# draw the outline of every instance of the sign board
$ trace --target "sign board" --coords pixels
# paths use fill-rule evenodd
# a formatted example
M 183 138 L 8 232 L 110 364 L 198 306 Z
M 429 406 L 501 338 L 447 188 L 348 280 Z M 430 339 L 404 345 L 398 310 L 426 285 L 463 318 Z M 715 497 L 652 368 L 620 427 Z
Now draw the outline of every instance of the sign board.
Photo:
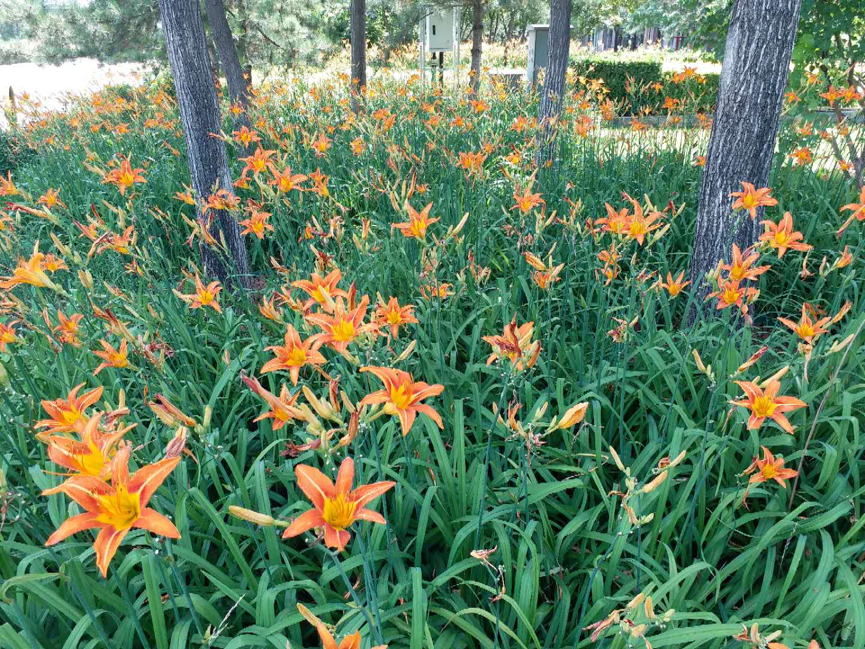
M 432 52 L 452 52 L 454 41 L 454 11 L 450 10 L 443 10 L 427 15 L 426 20 L 426 37 L 427 51 Z
M 528 26 L 527 30 L 528 44 L 528 59 L 526 72 L 530 85 L 534 86 L 537 81 L 538 70 L 548 67 L 549 61 L 549 25 L 545 25 L 533 24 Z

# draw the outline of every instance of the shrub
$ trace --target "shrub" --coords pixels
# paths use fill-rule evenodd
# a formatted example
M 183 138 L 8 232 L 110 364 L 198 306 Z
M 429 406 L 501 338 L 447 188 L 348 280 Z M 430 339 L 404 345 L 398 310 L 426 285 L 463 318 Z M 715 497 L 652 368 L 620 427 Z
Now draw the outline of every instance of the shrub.
M 603 79 L 610 100 L 620 106 L 619 112 L 624 115 L 659 114 L 666 96 L 679 100 L 686 107 L 688 112 L 707 112 L 712 110 L 717 96 L 719 74 L 711 74 L 687 76 L 663 70 L 660 59 L 652 56 L 632 57 L 626 55 L 595 54 L 575 58 L 571 65 L 574 74 L 590 79 Z M 654 84 L 661 84 L 663 89 L 655 90 Z

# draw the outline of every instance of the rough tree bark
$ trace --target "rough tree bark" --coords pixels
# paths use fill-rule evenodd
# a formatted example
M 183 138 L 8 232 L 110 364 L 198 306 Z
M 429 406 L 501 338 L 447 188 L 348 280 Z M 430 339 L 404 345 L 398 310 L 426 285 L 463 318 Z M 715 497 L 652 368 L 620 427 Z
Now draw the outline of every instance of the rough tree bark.
M 366 0 L 351 0 L 350 18 L 351 61 L 352 107 L 356 113 L 360 107 L 361 89 L 367 84 L 366 75 Z
M 244 70 L 240 63 L 235 44 L 222 0 L 205 0 L 205 5 L 208 21 L 216 48 L 222 71 L 225 75 L 231 101 L 240 105 L 244 111 L 237 119 L 238 126 L 245 125 L 249 126 L 247 112 L 249 100 L 249 82 L 244 76 Z
M 727 36 L 718 96 L 702 180 L 689 278 L 696 293 L 694 303 L 700 305 L 710 288 L 704 277 L 722 259 L 729 260 L 732 242 L 744 250 L 755 241 L 759 233 L 762 207 L 754 221 L 731 213 L 731 192 L 741 190 L 741 181 L 750 182 L 758 188 L 767 186 L 775 147 L 780 114 L 799 17 L 802 0 L 735 0 Z M 692 323 L 696 318 L 700 307 L 695 306 L 688 317 Z
M 217 183 L 219 188 L 231 191 L 232 185 L 224 143 L 210 134 L 220 132 L 221 123 L 215 88 L 210 73 L 204 28 L 197 0 L 158 0 L 166 47 L 174 81 L 183 129 L 187 146 L 187 154 L 193 188 L 199 201 L 198 214 L 199 222 L 204 222 L 201 206 L 211 194 Z M 227 258 L 222 252 L 202 242 L 200 250 L 205 274 L 216 277 L 226 284 L 236 283 L 248 287 L 249 265 L 247 253 L 239 225 L 227 211 L 215 210 L 215 226 L 210 232 L 218 239 L 224 239 L 228 252 Z
M 540 102 L 538 122 L 542 127 L 539 138 L 539 145 L 535 160 L 538 165 L 551 160 L 554 152 L 557 127 L 552 123 L 561 113 L 569 57 L 570 39 L 570 25 L 572 10 L 572 0 L 550 0 L 549 57 Z
M 471 75 L 470 88 L 472 94 L 476 94 L 480 83 L 482 52 L 483 30 L 484 5 L 483 0 L 472 0 L 472 36 L 471 59 Z

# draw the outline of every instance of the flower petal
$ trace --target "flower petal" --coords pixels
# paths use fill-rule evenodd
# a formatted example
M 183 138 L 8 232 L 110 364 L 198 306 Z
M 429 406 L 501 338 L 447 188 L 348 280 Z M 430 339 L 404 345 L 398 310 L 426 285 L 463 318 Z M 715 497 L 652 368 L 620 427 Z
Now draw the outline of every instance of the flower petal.
M 50 535 L 45 544 L 47 546 L 52 546 L 80 531 L 88 529 L 105 527 L 105 525 L 97 520 L 99 514 L 89 512 L 79 515 L 73 516 L 64 521 L 56 531 Z
M 295 467 L 298 486 L 317 509 L 323 509 L 325 498 L 330 498 L 335 497 L 335 489 L 333 483 L 322 473 L 318 469 L 305 465 L 299 465 Z
M 93 546 L 96 553 L 97 560 L 96 564 L 102 574 L 103 578 L 107 577 L 107 569 L 120 544 L 130 530 L 128 529 L 119 530 L 113 527 L 106 526 L 100 532 Z
M 137 528 L 146 529 L 155 534 L 166 537 L 176 539 L 180 539 L 180 533 L 172 522 L 168 518 L 156 511 L 150 508 L 143 508 L 140 516 L 133 526 Z
M 316 527 L 323 527 L 325 522 L 320 511 L 316 509 L 310 509 L 299 516 L 286 528 L 282 536 L 284 538 L 295 537 Z

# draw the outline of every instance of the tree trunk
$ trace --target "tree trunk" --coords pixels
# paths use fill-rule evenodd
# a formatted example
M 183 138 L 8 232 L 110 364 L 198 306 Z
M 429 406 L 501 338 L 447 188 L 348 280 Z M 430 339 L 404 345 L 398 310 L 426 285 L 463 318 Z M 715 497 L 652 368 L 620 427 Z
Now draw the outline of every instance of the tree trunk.
M 570 25 L 572 9 L 572 0 L 550 0 L 549 59 L 540 101 L 539 114 L 539 123 L 542 127 L 536 161 L 538 165 L 551 160 L 554 152 L 557 126 L 552 123 L 561 113 L 569 57 L 570 37 Z
M 690 279 L 696 294 L 695 304 L 700 305 L 710 288 L 704 277 L 721 259 L 729 260 L 732 243 L 736 242 L 743 251 L 758 238 L 762 207 L 754 221 L 740 213 L 732 214 L 730 193 L 741 189 L 741 181 L 750 182 L 758 188 L 767 186 L 774 153 L 780 114 L 799 17 L 802 0 L 736 0 L 727 36 L 715 114 L 702 179 L 690 273 Z M 691 323 L 695 320 L 699 307 L 693 307 L 689 316 Z
M 224 143 L 210 134 L 220 132 L 221 122 L 215 89 L 211 79 L 204 28 L 197 0 L 158 0 L 166 47 L 174 81 L 187 148 L 187 154 L 193 188 L 200 204 L 197 208 L 199 223 L 206 222 L 201 207 L 212 193 L 215 186 L 231 192 L 232 184 Z M 210 231 L 217 240 L 223 239 L 228 250 L 227 256 L 220 250 L 202 243 L 200 249 L 205 275 L 216 277 L 228 286 L 235 281 L 242 286 L 249 286 L 249 261 L 239 225 L 229 213 L 221 210 L 214 210 L 216 228 Z
M 472 94 L 476 94 L 480 83 L 482 52 L 483 28 L 483 21 L 484 9 L 483 0 L 472 0 L 472 37 L 471 60 L 471 75 L 470 88 Z
M 240 62 L 225 11 L 223 0 L 205 0 L 205 6 L 210 27 L 222 70 L 225 75 L 232 103 L 237 103 L 241 105 L 245 113 L 248 107 L 249 97 L 249 82 L 244 76 L 244 71 Z
M 356 113 L 359 109 L 362 89 L 366 86 L 366 27 L 365 22 L 366 0 L 351 0 L 350 17 L 351 63 L 351 75 L 352 107 Z

